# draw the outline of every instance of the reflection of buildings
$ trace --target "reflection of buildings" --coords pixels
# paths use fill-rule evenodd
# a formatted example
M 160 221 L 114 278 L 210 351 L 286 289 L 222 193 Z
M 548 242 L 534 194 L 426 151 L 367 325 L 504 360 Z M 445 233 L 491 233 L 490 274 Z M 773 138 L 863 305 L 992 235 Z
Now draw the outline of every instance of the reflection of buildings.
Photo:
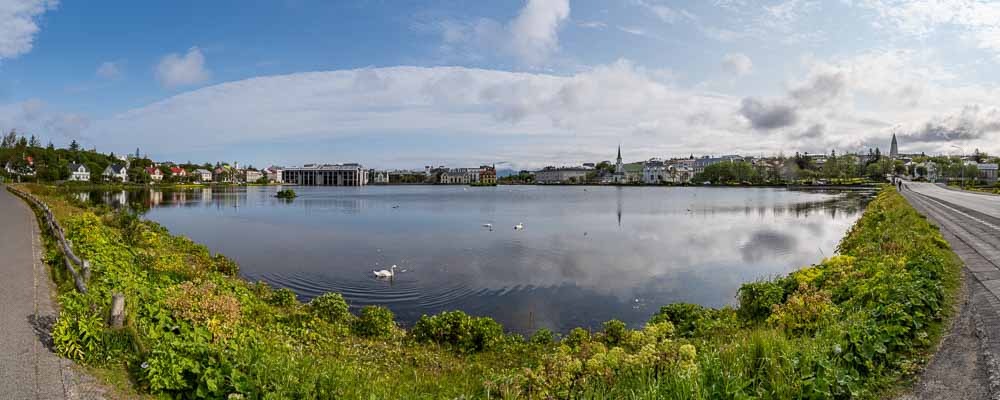
M 368 184 L 368 170 L 364 169 L 360 164 L 352 163 L 347 164 L 307 164 L 301 167 L 295 167 L 289 168 L 283 171 L 283 178 L 284 182 L 294 184 L 308 186 L 363 186 Z
M 80 192 L 75 194 L 75 197 L 79 200 L 84 203 L 89 202 L 90 198 L 90 193 L 88 192 Z
M 123 190 L 119 192 L 108 192 L 104 193 L 103 198 L 104 203 L 113 206 L 119 206 L 123 207 L 127 204 L 128 198 L 127 192 Z
M 163 199 L 163 192 L 155 190 L 149 189 L 149 199 L 147 205 L 152 207 L 157 206 L 161 204 Z

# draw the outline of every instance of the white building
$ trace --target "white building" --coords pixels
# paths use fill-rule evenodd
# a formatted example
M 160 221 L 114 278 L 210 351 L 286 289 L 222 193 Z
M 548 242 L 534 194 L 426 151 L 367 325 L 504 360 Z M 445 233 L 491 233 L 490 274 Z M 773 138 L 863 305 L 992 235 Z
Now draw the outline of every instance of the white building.
M 163 179 L 163 175 L 159 168 L 155 167 L 149 167 L 144 170 L 150 175 L 151 180 L 156 181 L 160 181 Z
M 272 166 L 265 169 L 264 172 L 265 176 L 271 181 L 277 183 L 283 183 L 283 167 Z
M 192 174 L 197 178 L 199 182 L 212 182 L 212 172 L 208 170 L 204 169 L 196 169 Z
M 368 184 L 368 170 L 363 168 L 360 164 L 354 163 L 347 163 L 345 164 L 307 164 L 301 167 L 294 167 L 286 169 L 282 173 L 284 182 L 287 183 L 308 186 L 363 186 Z
M 260 172 L 256 170 L 251 170 L 249 169 L 245 171 L 245 181 L 248 183 L 253 183 L 259 180 L 264 176 Z
M 372 170 L 371 172 L 372 184 L 388 184 L 390 181 L 390 175 L 389 171 L 379 170 Z
M 68 167 L 71 173 L 69 179 L 71 181 L 90 181 L 90 172 L 88 168 L 83 164 L 71 163 Z
M 548 184 L 571 183 L 581 183 L 585 181 L 588 174 L 593 171 L 593 169 L 577 167 L 565 167 L 561 168 L 551 167 L 547 167 L 534 173 L 536 183 Z
M 644 163 L 642 171 L 642 182 L 645 184 L 662 184 L 670 181 L 668 167 L 662 160 L 653 158 Z
M 102 176 L 105 180 L 119 182 L 127 182 L 128 180 L 127 169 L 125 165 L 110 165 L 103 170 Z

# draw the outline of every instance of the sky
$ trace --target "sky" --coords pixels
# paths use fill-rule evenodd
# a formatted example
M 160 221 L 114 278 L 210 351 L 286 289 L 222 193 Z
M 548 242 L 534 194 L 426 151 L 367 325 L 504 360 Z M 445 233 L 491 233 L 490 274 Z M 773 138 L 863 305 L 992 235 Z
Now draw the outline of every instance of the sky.
M 373 168 L 421 168 L 426 165 L 474 166 L 489 163 L 516 169 L 612 160 L 619 145 L 626 160 L 729 154 L 760 155 L 888 150 L 892 133 L 898 134 L 900 151 L 945 154 L 1000 151 L 1000 2 L 973 0 L 694 0 L 424 0 L 282 0 L 144 1 L 0 0 L 0 130 L 16 129 L 63 147 L 73 140 L 104 152 L 141 152 L 158 161 L 226 161 L 259 166 L 357 162 Z

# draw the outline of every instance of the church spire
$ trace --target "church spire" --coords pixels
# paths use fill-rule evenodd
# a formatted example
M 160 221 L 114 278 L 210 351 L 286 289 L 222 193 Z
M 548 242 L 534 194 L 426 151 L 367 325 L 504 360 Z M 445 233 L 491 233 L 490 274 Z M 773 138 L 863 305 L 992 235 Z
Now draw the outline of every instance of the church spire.
M 898 148 L 897 139 L 895 133 L 893 133 L 890 148 L 890 157 L 894 159 L 898 157 Z
M 619 144 L 618 148 L 617 161 L 620 163 L 622 159 L 621 152 L 621 147 Z

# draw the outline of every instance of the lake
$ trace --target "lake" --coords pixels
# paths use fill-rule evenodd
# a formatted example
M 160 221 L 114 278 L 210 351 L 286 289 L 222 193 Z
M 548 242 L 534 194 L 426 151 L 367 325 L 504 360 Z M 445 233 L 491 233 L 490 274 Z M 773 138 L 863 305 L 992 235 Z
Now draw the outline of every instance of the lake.
M 341 292 L 354 309 L 373 304 L 389 307 L 403 326 L 410 326 L 422 315 L 457 309 L 478 316 L 492 316 L 510 331 L 526 333 L 542 327 L 563 333 L 575 327 L 597 328 L 606 320 L 619 319 L 638 328 L 662 305 L 681 301 L 716 307 L 735 303 L 735 293 L 743 282 L 787 273 L 832 255 L 840 239 L 861 214 L 873 191 L 796 191 L 772 188 L 521 186 L 477 187 L 451 186 L 370 186 L 366 187 L 294 187 L 300 197 L 290 201 L 275 198 L 276 187 L 232 187 L 169 191 L 87 192 L 78 194 L 94 202 L 145 205 L 145 217 L 237 260 L 243 277 L 293 289 L 304 302 L 325 292 Z M 372 272 L 393 266 L 399 266 L 394 280 L 377 279 Z

